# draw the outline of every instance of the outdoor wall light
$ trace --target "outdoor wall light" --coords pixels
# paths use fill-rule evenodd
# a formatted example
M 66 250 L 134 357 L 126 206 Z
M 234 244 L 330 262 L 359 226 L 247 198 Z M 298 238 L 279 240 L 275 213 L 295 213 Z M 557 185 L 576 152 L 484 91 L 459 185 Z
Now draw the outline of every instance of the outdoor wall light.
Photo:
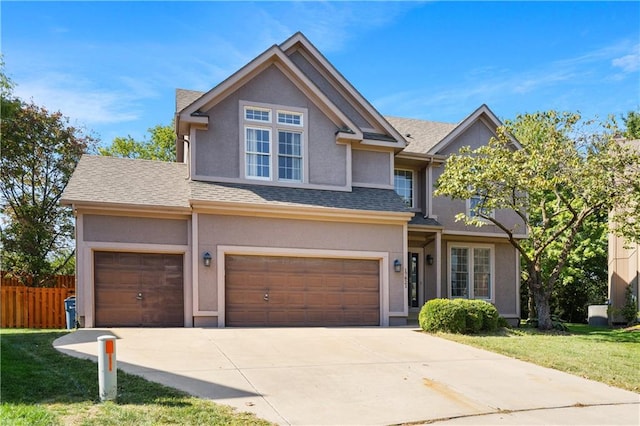
M 434 259 L 432 255 L 431 254 L 427 254 L 426 259 L 427 264 L 429 265 L 433 265 Z
M 209 267 L 210 267 L 212 259 L 212 255 L 208 252 L 205 252 L 203 255 L 204 266 Z
M 399 259 L 395 259 L 393 264 L 395 272 L 401 272 L 401 263 Z

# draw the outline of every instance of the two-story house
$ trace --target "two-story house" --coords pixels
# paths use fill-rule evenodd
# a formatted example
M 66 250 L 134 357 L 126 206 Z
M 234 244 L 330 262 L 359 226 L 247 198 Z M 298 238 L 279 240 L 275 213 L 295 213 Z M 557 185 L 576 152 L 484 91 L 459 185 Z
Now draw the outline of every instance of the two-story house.
M 486 144 L 500 122 L 484 104 L 457 125 L 382 116 L 327 60 L 302 34 L 298 33 L 282 43 L 271 47 L 207 93 L 177 90 L 175 119 L 177 162 L 171 163 L 84 155 L 63 194 L 63 203 L 72 206 L 76 219 L 78 320 L 85 327 L 122 326 L 286 326 L 405 325 L 426 300 L 438 297 L 481 298 L 495 304 L 502 316 L 515 322 L 519 317 L 519 261 L 517 253 L 494 227 L 468 227 L 453 219 L 476 201 L 461 202 L 433 196 L 433 188 L 447 156 L 464 145 Z M 495 214 L 516 220 L 516 215 L 497 210 Z

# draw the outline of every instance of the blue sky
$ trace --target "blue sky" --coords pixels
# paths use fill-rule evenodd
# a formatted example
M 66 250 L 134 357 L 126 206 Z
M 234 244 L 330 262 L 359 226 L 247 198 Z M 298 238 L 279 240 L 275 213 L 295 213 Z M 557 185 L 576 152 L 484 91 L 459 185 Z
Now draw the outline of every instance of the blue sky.
M 552 109 L 582 112 L 586 117 L 620 115 L 640 108 L 640 2 L 217 2 L 1 2 L 1 35 L 6 74 L 16 83 L 15 94 L 68 115 L 72 122 L 92 130 L 107 145 L 116 136 L 144 137 L 149 126 L 169 124 L 173 116 L 175 88 L 209 90 L 273 44 L 280 43 L 297 31 L 302 31 L 334 65 L 382 114 L 457 123 L 485 102 L 502 119 L 514 118 L 517 114 Z

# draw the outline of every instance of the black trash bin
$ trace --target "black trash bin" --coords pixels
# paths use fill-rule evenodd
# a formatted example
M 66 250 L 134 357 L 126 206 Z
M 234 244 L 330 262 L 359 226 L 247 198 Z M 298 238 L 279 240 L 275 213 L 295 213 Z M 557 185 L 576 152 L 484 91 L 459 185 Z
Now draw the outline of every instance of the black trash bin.
M 66 328 L 71 329 L 75 328 L 76 324 L 76 296 L 70 296 L 64 300 L 64 304 L 66 313 Z

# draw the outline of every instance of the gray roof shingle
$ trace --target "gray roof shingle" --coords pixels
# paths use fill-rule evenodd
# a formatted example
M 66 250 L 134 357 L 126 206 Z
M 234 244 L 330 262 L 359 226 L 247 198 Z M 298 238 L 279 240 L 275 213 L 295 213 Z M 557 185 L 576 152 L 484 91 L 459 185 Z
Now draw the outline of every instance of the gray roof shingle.
M 182 163 L 154 161 L 112 157 L 84 155 L 79 162 L 68 184 L 63 193 L 61 202 L 65 204 L 80 203 L 102 203 L 107 204 L 175 208 L 190 208 L 187 183 L 188 175 L 187 165 Z
M 420 213 L 416 213 L 412 219 L 410 220 L 409 225 L 419 225 L 437 227 L 442 227 L 442 225 L 436 220 L 432 218 L 426 217 Z
M 187 165 L 182 163 L 127 159 L 111 157 L 85 155 L 81 159 L 63 194 L 62 204 L 83 203 L 114 205 L 128 205 L 139 207 L 190 209 L 192 201 L 239 203 L 372 211 L 401 212 L 408 211 L 400 197 L 392 190 L 354 187 L 352 192 L 296 188 L 261 185 L 204 182 L 200 181 L 189 181 Z
M 456 124 L 437 122 L 415 119 L 392 117 L 384 117 L 399 133 L 403 135 L 408 143 L 407 147 L 402 151 L 408 153 L 415 153 L 424 154 L 428 153 L 431 149 L 454 129 L 456 128 Z
M 258 185 L 202 182 L 197 180 L 190 183 L 192 201 L 214 201 L 287 206 L 344 209 L 370 211 L 409 212 L 402 200 L 393 190 L 353 187 L 351 192 Z
M 191 90 L 181 89 L 176 89 L 176 112 L 180 112 L 199 98 L 206 93 L 204 92 Z

